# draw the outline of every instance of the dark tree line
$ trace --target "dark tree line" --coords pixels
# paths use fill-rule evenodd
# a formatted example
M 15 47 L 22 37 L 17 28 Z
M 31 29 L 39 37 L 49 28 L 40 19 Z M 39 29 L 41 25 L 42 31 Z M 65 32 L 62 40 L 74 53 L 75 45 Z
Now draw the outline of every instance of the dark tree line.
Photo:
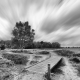
M 30 44 L 27 43 L 27 44 L 24 44 L 24 48 L 23 49 L 44 49 L 44 48 L 60 48 L 62 46 L 57 42 L 50 43 L 50 42 L 43 42 L 42 40 L 41 42 L 34 42 Z M 1 49 L 4 49 L 4 48 L 20 49 L 20 44 L 15 41 L 13 42 L 12 41 L 5 41 L 5 43 L 4 44 L 1 44 Z M 16 43 L 17 43 L 17 44 Z M 12 45 L 13 44 L 13 45 Z M 22 49 L 22 48 L 21 48 Z
M 33 44 L 33 48 L 60 48 L 61 46 L 58 42 L 54 42 L 50 43 L 51 42 L 45 42 L 41 41 L 39 42 L 34 42 Z
M 21 22 L 17 22 L 12 32 L 13 38 L 10 40 L 4 41 L 0 41 L 1 46 L 3 46 L 3 45 L 8 48 L 22 49 L 26 49 L 39 48 L 60 48 L 61 45 L 57 42 L 53 42 L 53 43 L 41 41 L 39 42 L 34 42 L 35 30 L 33 29 L 31 29 L 31 27 L 28 22 L 23 23 L 20 21 Z

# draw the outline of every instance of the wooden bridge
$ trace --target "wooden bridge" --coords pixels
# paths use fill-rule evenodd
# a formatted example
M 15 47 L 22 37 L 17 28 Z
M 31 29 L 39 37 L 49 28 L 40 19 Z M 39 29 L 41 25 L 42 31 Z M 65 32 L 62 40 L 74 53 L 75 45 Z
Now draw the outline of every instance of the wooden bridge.
M 48 72 L 48 64 L 50 64 L 50 69 L 51 69 L 59 63 L 60 63 L 60 62 L 62 58 L 57 56 L 52 56 L 52 57 L 42 62 L 31 67 L 26 70 L 28 70 L 34 72 L 41 73 L 45 74 L 44 73 Z

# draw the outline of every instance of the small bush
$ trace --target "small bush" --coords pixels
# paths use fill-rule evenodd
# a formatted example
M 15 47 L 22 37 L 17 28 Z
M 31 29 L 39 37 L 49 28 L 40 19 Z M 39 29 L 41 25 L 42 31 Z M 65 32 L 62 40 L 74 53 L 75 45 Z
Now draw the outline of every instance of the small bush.
M 11 52 L 18 53 L 22 53 L 24 51 L 20 50 L 21 51 L 16 50 Z
M 9 60 L 13 61 L 15 65 L 16 64 L 20 64 L 25 65 L 28 61 L 28 60 L 27 56 L 20 55 L 16 54 L 6 54 L 6 53 L 2 55 L 3 57 L 8 59 Z
M 41 51 L 43 52 L 39 52 L 39 54 L 48 55 L 50 53 L 46 51 Z
M 38 61 L 31 61 L 30 64 L 33 65 L 38 63 Z
M 33 57 L 37 59 L 38 58 L 42 58 L 42 56 L 35 56 Z
M 76 53 L 78 54 L 73 54 L 73 57 L 80 57 L 80 53 Z
M 31 52 L 29 52 L 29 54 L 34 54 Z
M 34 56 L 33 59 L 37 61 L 38 61 L 43 57 L 41 56 Z
M 80 63 L 80 60 L 77 58 L 73 58 L 69 60 L 72 61 L 76 63 Z
M 1 50 L 4 50 L 5 48 L 5 46 L 3 45 L 1 45 Z
M 31 53 L 29 51 L 25 50 L 15 50 L 11 52 L 18 53 Z
M 55 53 L 61 56 L 68 57 L 72 57 L 74 55 L 72 54 L 76 54 L 72 51 L 66 50 L 57 50 L 53 52 L 57 52 Z

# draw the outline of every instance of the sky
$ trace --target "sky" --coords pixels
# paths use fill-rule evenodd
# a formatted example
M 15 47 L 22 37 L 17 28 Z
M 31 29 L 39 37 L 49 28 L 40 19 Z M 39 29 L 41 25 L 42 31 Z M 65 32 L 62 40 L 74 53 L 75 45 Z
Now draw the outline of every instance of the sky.
M 0 0 L 0 40 L 7 40 L 11 39 L 12 35 L 12 33 L 11 35 L 13 28 L 14 30 L 15 23 L 21 21 L 23 22 L 28 21 L 32 28 L 33 29 L 35 30 L 35 41 L 43 41 L 54 42 L 58 42 L 63 46 L 80 46 L 80 0 Z

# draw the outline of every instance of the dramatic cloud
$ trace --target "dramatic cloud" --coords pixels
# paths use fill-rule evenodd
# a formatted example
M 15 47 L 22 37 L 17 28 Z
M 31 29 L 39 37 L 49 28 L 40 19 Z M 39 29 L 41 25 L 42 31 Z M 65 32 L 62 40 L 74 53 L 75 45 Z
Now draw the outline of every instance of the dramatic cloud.
M 79 11 L 80 7 L 80 0 L 12 0 L 14 1 L 10 0 L 1 0 L 0 3 L 0 39 L 10 39 L 12 35 L 11 34 L 12 30 L 15 25 L 15 24 L 17 21 L 21 21 L 26 22 L 24 21 L 29 21 L 29 23 L 35 31 L 36 35 L 35 36 L 35 41 L 39 41 L 43 40 L 44 41 L 48 41 L 52 42 L 56 41 L 60 42 L 63 46 L 80 46 L 80 41 L 79 43 L 80 35 L 80 9 Z

